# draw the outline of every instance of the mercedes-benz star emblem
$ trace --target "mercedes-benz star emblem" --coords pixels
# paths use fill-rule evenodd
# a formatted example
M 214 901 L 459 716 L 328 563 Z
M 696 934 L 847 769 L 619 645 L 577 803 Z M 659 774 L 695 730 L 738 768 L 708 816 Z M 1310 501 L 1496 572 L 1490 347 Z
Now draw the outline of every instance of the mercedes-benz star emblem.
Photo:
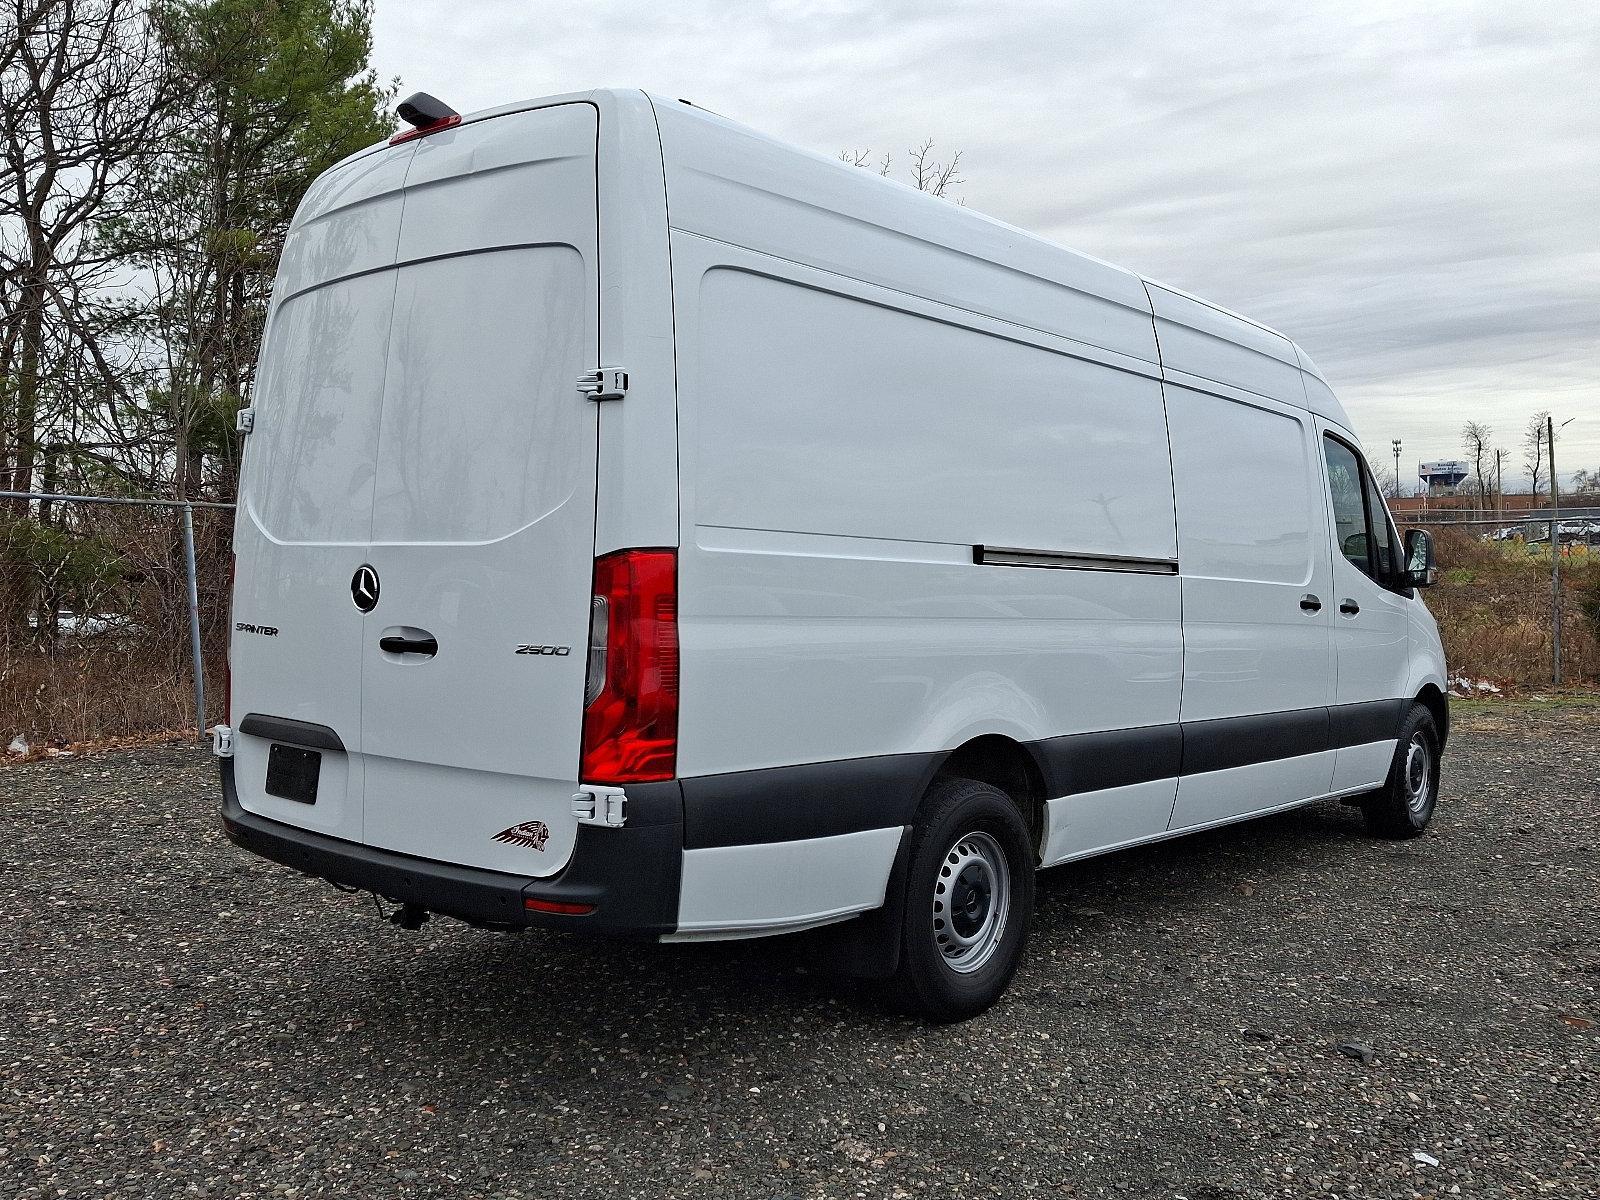
M 371 565 L 363 564 L 356 571 L 351 582 L 351 593 L 353 601 L 358 609 L 364 613 L 370 612 L 377 604 L 380 592 L 379 579 L 375 570 Z

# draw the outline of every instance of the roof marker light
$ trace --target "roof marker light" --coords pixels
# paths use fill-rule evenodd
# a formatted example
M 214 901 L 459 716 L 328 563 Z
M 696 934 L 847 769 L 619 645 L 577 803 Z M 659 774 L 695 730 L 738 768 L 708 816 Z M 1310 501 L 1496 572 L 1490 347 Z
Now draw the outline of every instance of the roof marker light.
M 389 141 L 390 146 L 461 124 L 461 114 L 428 93 L 418 91 L 397 105 L 398 116 L 414 128 L 396 133 Z

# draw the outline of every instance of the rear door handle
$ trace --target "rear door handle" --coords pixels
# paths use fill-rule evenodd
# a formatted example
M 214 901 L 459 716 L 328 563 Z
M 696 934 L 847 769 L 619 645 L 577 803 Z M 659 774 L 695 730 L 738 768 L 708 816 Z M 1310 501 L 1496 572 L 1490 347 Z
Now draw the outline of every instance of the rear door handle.
M 1320 611 L 1322 604 L 1319 598 L 1313 594 L 1306 594 L 1299 600 L 1299 605 L 1302 610 L 1313 613 Z
M 432 637 L 412 638 L 400 636 L 386 636 L 379 639 L 379 648 L 385 652 L 399 654 L 416 654 L 431 657 L 438 653 L 438 644 L 436 639 Z
M 1346 615 L 1355 615 L 1359 613 L 1360 609 L 1358 604 L 1353 600 L 1348 598 L 1341 601 L 1339 607 L 1339 613 Z

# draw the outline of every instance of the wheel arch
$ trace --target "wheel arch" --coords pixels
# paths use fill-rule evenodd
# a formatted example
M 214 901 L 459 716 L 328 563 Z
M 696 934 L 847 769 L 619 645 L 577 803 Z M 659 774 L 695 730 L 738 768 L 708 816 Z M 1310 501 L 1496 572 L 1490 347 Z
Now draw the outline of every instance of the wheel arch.
M 989 784 L 1006 793 L 1017 805 L 1029 830 L 1036 856 L 1041 855 L 1048 831 L 1045 778 L 1042 767 L 1035 753 L 1020 742 L 1001 734 L 984 734 L 964 742 L 946 756 L 929 782 L 929 786 L 942 779 L 965 778 Z
M 1448 740 L 1450 724 L 1448 699 L 1437 685 L 1430 682 L 1422 687 L 1414 698 L 1415 702 L 1423 705 L 1431 714 L 1439 732 L 1440 748 L 1441 753 Z

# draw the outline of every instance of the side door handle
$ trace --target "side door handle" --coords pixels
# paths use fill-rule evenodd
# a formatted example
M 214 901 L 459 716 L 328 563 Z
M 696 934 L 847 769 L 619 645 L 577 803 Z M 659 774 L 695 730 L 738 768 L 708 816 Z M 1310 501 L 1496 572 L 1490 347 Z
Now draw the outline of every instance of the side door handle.
M 1339 612 L 1344 615 L 1351 616 L 1358 614 L 1360 610 L 1359 604 L 1352 599 L 1346 598 L 1339 603 Z
M 1320 611 L 1322 604 L 1319 597 L 1313 594 L 1308 593 L 1301 598 L 1299 602 L 1300 608 L 1304 611 L 1314 613 Z
M 438 653 L 438 641 L 432 637 L 413 638 L 401 636 L 386 636 L 379 639 L 379 648 L 384 652 L 398 654 L 416 654 L 431 657 Z

